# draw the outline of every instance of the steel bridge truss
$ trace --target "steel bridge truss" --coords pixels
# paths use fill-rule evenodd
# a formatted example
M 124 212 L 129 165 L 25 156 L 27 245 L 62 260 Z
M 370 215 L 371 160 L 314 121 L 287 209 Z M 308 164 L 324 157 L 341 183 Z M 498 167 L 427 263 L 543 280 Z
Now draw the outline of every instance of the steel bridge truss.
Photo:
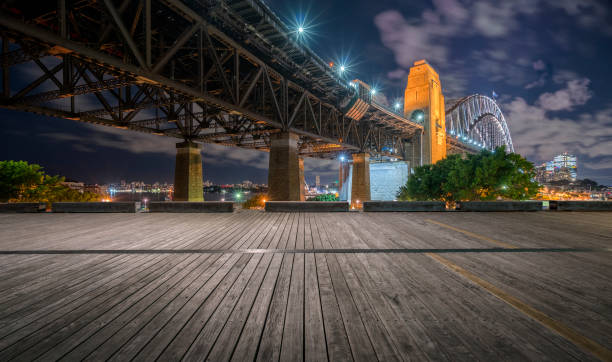
M 356 152 L 361 151 L 402 158 L 402 141 L 411 135 L 400 127 L 394 127 L 385 117 L 365 117 L 358 121 L 345 116 L 338 105 L 348 97 L 355 97 L 355 90 L 299 41 L 259 2 L 209 0 L 191 1 L 167 0 L 123 0 L 119 3 L 112 0 L 60 0 L 30 4 L 26 1 L 7 1 L 0 9 L 0 35 L 2 39 L 2 91 L 0 107 L 195 141 L 262 150 L 269 150 L 271 133 L 290 131 L 300 135 L 300 151 L 303 156 L 330 157 L 341 151 Z M 34 76 L 22 85 L 24 69 Z
M 507 152 L 514 152 L 511 136 L 506 122 L 501 110 L 494 100 L 488 97 L 476 94 L 461 99 L 454 103 L 446 112 L 446 119 L 447 141 L 451 150 L 461 152 L 465 151 L 470 152 L 475 152 L 481 149 L 493 150 L 500 146 L 506 146 Z

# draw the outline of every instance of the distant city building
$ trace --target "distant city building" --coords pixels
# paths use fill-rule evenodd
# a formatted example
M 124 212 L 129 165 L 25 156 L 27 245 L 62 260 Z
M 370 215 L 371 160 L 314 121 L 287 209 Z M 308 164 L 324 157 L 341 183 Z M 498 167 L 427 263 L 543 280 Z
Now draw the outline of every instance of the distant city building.
M 315 185 L 317 189 L 320 187 L 320 177 L 321 176 L 317 175 L 315 177 Z
M 84 186 L 85 186 L 83 182 L 80 182 L 71 180 L 67 180 L 63 182 L 62 181 L 62 185 L 69 187 L 71 189 L 76 190 L 80 192 L 83 192 L 84 190 Z
M 577 177 L 577 158 L 575 155 L 571 155 L 566 152 L 565 153 L 555 156 L 552 161 L 549 161 L 539 166 L 536 166 L 536 181 L 543 184 L 555 181 L 576 181 Z
M 560 174 L 563 179 L 567 179 L 569 174 L 569 180 L 574 181 L 577 179 L 577 157 L 573 155 L 570 155 L 566 152 L 562 154 L 555 156 L 553 160 L 553 164 L 555 172 Z

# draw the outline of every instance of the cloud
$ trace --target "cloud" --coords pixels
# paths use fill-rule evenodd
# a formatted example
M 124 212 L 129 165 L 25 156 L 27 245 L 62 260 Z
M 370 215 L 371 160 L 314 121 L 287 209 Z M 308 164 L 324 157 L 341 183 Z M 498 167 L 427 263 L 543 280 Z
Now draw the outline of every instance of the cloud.
M 549 160 L 555 155 L 565 152 L 569 152 L 578 155 L 581 177 L 585 177 L 612 182 L 612 157 L 609 152 L 612 148 L 612 104 L 603 110 L 581 113 L 574 117 L 567 116 L 569 111 L 581 105 L 586 104 L 592 94 L 588 89 L 589 80 L 585 78 L 569 80 L 565 87 L 552 93 L 543 93 L 535 102 L 531 104 L 521 97 L 516 97 L 501 105 L 512 135 L 516 151 L 531 160 L 539 162 Z M 557 116 L 559 110 L 567 111 Z
M 468 9 L 456 0 L 433 0 L 434 8 L 425 10 L 420 18 L 407 20 L 400 12 L 393 10 L 386 11 L 379 14 L 373 20 L 380 33 L 383 44 L 394 52 L 396 63 L 405 68 L 411 67 L 415 61 L 421 59 L 426 55 L 428 60 L 440 66 L 447 65 L 449 54 L 448 44 L 443 41 L 460 30 L 462 25 L 469 19 Z
M 82 152 L 92 152 L 96 146 L 116 149 L 136 154 L 143 154 L 148 153 L 165 155 L 174 157 L 176 153 L 176 143 L 181 142 L 180 139 L 108 127 L 89 124 L 83 125 L 90 132 L 70 133 L 51 132 L 39 134 L 40 136 L 60 142 L 70 142 L 75 150 Z M 211 144 L 203 144 L 203 152 L 204 163 L 219 164 L 232 164 L 263 169 L 268 169 L 268 153 L 265 152 Z
M 558 70 L 553 76 L 553 81 L 558 84 L 562 84 L 572 80 L 579 79 L 580 77 L 578 74 L 572 71 L 568 70 Z
M 386 11 L 377 15 L 374 21 L 380 32 L 383 44 L 394 52 L 396 63 L 405 68 L 411 67 L 415 61 L 421 58 L 426 54 L 428 59 L 438 64 L 446 64 L 448 56 L 448 50 L 446 46 L 435 42 L 435 38 L 439 35 L 439 21 L 431 12 L 423 15 L 422 25 L 412 25 L 397 11 Z
M 388 107 L 389 105 L 390 107 L 390 103 L 386 95 L 380 92 L 378 92 L 373 96 L 374 100 L 375 101 L 380 104 Z
M 532 65 L 533 69 L 537 71 L 544 70 L 546 69 L 546 65 L 543 60 L 539 59 L 538 60 L 532 63 Z
M 530 83 L 525 86 L 525 89 L 530 89 L 544 86 L 547 82 L 547 77 L 548 77 L 547 73 L 542 73 L 537 80 Z
M 592 93 L 589 89 L 590 80 L 586 78 L 569 80 L 566 87 L 553 93 L 547 93 L 541 94 L 536 103 L 545 111 L 571 111 L 576 106 L 583 105 L 592 97 Z
M 406 78 L 408 74 L 408 73 L 406 70 L 402 69 L 397 69 L 387 73 L 387 77 L 390 79 L 400 79 L 402 80 Z
M 602 32 L 608 36 L 612 36 L 612 25 L 609 20 L 610 13 L 609 10 L 609 2 L 606 0 L 542 0 L 549 7 L 563 10 L 569 15 L 575 18 L 577 24 L 585 28 L 592 29 L 596 29 Z

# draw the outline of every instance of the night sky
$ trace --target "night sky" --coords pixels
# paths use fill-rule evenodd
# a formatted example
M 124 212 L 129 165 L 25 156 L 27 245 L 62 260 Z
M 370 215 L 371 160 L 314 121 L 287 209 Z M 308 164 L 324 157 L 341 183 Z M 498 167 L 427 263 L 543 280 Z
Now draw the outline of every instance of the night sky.
M 358 78 L 379 88 L 390 102 L 402 97 L 408 70 L 415 60 L 426 59 L 440 74 L 444 94 L 447 99 L 478 93 L 490 96 L 494 90 L 499 96 L 498 101 L 509 125 L 516 151 L 537 164 L 565 151 L 578 155 L 579 178 L 592 178 L 603 184 L 612 184 L 612 49 L 612 4 L 606 0 L 475 0 L 467 1 L 445 0 L 423 1 L 390 0 L 308 1 L 268 0 L 267 4 L 289 24 L 305 17 L 305 26 L 310 37 L 307 44 L 326 61 L 348 61 L 351 78 Z M 172 182 L 175 150 L 174 139 L 0 109 L 0 118 L 3 126 L 0 159 L 21 159 L 43 165 L 48 172 L 91 183 L 105 183 L 132 180 Z M 267 153 L 204 145 L 204 178 L 217 183 L 232 183 L 250 180 L 259 183 L 267 183 Z M 324 183 L 336 180 L 337 166 L 335 162 L 306 159 L 306 181 L 311 184 L 318 173 Z

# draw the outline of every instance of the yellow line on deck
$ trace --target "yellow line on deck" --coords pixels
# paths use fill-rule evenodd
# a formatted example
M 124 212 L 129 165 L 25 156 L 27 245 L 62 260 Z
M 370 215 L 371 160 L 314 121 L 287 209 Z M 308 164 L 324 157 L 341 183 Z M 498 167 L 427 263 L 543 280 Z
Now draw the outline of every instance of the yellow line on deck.
M 430 219 L 426 219 L 424 220 L 448 229 L 456 231 L 475 238 L 480 239 L 499 246 L 506 248 L 514 249 L 518 247 L 496 240 L 479 234 L 478 234 L 459 228 L 443 223 Z
M 574 330 L 560 322 L 553 319 L 547 315 L 518 299 L 453 263 L 449 260 L 439 255 L 431 253 L 427 253 L 428 256 L 471 281 L 511 306 L 573 343 L 580 348 L 592 354 L 603 361 L 612 361 L 612 351 L 590 339 L 580 334 Z

